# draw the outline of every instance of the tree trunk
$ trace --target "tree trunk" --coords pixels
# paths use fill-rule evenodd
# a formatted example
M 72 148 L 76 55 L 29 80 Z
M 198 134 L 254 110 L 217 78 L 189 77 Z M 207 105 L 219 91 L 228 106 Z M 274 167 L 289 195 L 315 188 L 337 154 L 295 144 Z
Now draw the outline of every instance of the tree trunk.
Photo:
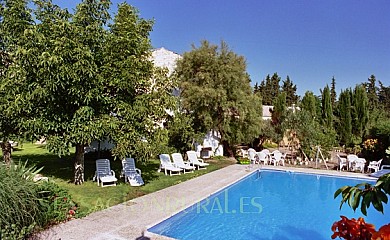
M 224 150 L 224 151 L 227 155 L 229 157 L 233 157 L 235 156 L 233 150 L 230 145 L 226 140 L 223 140 L 222 142 Z
M 12 149 L 11 144 L 7 141 L 6 141 L 1 142 L 1 146 L 2 150 L 4 163 L 7 165 L 11 165 L 10 164 L 12 160 L 11 155 Z
M 82 144 L 76 144 L 75 162 L 74 167 L 75 169 L 74 182 L 76 185 L 80 185 L 83 184 L 84 180 L 84 145 Z

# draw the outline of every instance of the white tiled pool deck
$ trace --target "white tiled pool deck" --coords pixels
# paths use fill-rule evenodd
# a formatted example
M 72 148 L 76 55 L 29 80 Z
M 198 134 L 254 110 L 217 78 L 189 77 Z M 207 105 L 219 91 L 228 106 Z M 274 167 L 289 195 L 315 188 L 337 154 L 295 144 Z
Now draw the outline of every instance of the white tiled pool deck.
M 64 240 L 73 239 L 97 240 L 152 239 L 171 239 L 166 237 L 153 234 L 145 230 L 191 205 L 198 202 L 203 199 L 246 176 L 258 168 L 257 166 L 250 171 L 247 170 L 247 166 L 235 164 L 224 168 L 167 188 L 132 200 L 89 215 L 85 218 L 73 220 L 56 226 L 40 234 L 39 239 L 58 239 Z M 320 174 L 367 178 L 367 175 L 356 173 L 304 168 L 262 166 L 263 169 L 275 169 Z

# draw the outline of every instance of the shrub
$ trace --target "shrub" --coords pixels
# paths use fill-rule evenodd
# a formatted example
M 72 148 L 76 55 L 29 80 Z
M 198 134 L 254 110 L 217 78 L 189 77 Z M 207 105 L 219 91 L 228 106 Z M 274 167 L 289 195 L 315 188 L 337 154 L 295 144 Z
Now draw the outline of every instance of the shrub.
M 39 184 L 39 185 L 37 194 L 39 198 L 41 211 L 44 213 L 42 217 L 41 226 L 43 227 L 60 222 L 66 221 L 80 216 L 77 204 L 72 201 L 71 197 L 66 190 L 60 187 L 53 182 L 43 182 Z
M 11 166 L 0 165 L 0 210 L 2 214 L 0 214 L 0 239 L 24 239 L 30 235 L 33 231 L 43 228 L 49 225 L 65 221 L 80 216 L 77 206 L 71 199 L 67 191 L 58 186 L 53 182 L 48 182 L 34 183 L 32 180 L 34 175 L 40 171 L 33 167 L 27 167 L 27 163 L 18 165 L 11 164 Z
M 27 172 L 20 168 L 16 167 L 13 164 L 9 169 L 3 164 L 0 168 L 0 210 L 2 214 L 0 214 L 0 222 L 1 234 L 0 239 L 22 239 L 32 231 L 37 224 L 37 220 L 41 219 L 42 213 L 39 207 L 39 202 L 37 196 L 37 185 L 25 178 Z

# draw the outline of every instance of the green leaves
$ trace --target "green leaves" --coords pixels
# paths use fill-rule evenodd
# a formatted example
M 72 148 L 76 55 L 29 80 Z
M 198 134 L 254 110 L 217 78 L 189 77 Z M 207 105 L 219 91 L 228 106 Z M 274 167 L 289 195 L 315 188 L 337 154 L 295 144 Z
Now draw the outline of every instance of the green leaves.
M 372 204 L 375 209 L 383 214 L 383 203 L 387 204 L 388 200 L 388 196 L 385 194 L 389 194 L 390 178 L 390 174 L 387 174 L 378 179 L 377 184 L 373 185 L 366 183 L 362 183 L 355 186 L 345 186 L 338 189 L 334 194 L 334 198 L 336 198 L 341 194 L 342 199 L 340 205 L 340 209 L 346 201 L 350 207 L 355 211 L 360 205 L 361 212 L 365 215 L 367 215 L 367 209 Z
M 184 110 L 192 115 L 197 132 L 205 133 L 212 129 L 218 131 L 221 135 L 222 139 L 231 144 L 242 142 L 249 142 L 259 135 L 261 123 L 261 102 L 259 98 L 252 93 L 249 76 L 246 71 L 246 66 L 245 59 L 231 51 L 228 47 L 226 43 L 222 42 L 220 46 L 213 45 L 204 40 L 199 48 L 193 46 L 193 50 L 184 54 L 182 59 L 178 61 L 175 76 L 180 86 L 182 99 L 181 103 Z

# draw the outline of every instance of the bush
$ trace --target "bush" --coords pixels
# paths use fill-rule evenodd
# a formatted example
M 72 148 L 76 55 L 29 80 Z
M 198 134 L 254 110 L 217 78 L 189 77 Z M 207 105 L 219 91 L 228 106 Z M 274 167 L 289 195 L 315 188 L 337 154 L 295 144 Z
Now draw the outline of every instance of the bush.
M 41 229 L 49 225 L 68 220 L 80 216 L 76 203 L 72 201 L 70 196 L 67 191 L 61 188 L 52 182 L 48 182 L 34 183 L 32 180 L 34 175 L 39 171 L 34 167 L 27 168 L 25 163 L 21 165 L 11 165 L 9 168 L 4 165 L 0 165 L 0 210 L 2 214 L 0 214 L 0 239 L 24 239 L 34 231 Z
M 42 214 L 39 207 L 39 202 L 37 196 L 37 185 L 30 180 L 27 180 L 23 171 L 13 165 L 9 168 L 3 165 L 0 168 L 0 210 L 2 214 L 0 214 L 0 222 L 1 234 L 0 239 L 23 239 L 25 235 L 28 235 L 35 227 L 41 218 Z
M 37 194 L 39 198 L 41 211 L 44 213 L 42 217 L 41 226 L 43 227 L 60 222 L 66 221 L 76 217 L 80 217 L 77 204 L 72 201 L 71 197 L 66 190 L 60 187 L 53 182 L 43 182 L 39 184 L 39 185 Z

